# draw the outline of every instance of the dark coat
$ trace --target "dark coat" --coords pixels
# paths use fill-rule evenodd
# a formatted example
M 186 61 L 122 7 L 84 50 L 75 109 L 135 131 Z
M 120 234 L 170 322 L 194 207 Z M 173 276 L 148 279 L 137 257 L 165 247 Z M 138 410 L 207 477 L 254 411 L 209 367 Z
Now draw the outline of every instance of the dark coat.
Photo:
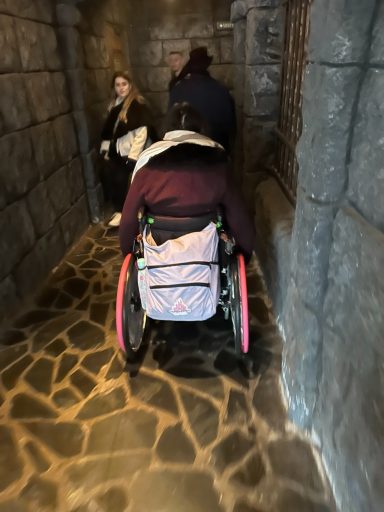
M 168 216 L 198 216 L 214 212 L 220 204 L 223 208 L 230 232 L 232 233 L 241 249 L 249 257 L 254 247 L 254 232 L 252 222 L 244 207 L 244 202 L 230 178 L 226 155 L 223 150 L 204 147 L 193 144 L 182 144 L 164 152 L 151 159 L 148 164 L 139 170 L 132 182 L 123 209 L 119 233 L 121 249 L 124 255 L 132 251 L 134 239 L 138 232 L 137 213 L 140 207 L 145 207 L 153 214 Z
M 148 130 L 148 135 L 152 142 L 159 140 L 153 126 L 152 117 L 150 112 L 146 104 L 139 103 L 137 100 L 133 100 L 127 112 L 127 123 L 119 120 L 116 126 L 117 120 L 122 108 L 123 102 L 111 109 L 105 121 L 101 134 L 102 140 L 107 140 L 117 142 L 115 141 L 129 132 L 143 126 L 147 126 Z M 111 158 L 117 161 L 124 160 L 113 151 L 109 154 Z M 113 144 L 111 146 L 113 149 Z
M 208 123 L 210 137 L 221 144 L 228 151 L 231 146 L 231 141 L 234 137 L 236 132 L 236 120 L 234 102 L 232 97 L 226 88 L 216 80 L 210 76 L 208 72 L 202 73 L 190 73 L 185 76 L 173 86 L 170 92 L 170 97 L 169 108 L 176 103 L 187 102 L 198 111 Z

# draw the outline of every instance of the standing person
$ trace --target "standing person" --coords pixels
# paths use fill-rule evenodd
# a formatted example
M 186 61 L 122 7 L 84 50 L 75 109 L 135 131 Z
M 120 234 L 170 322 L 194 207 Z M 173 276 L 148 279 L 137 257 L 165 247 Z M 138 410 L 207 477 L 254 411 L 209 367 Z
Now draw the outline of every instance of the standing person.
M 179 51 L 171 51 L 168 56 L 168 64 L 170 68 L 172 73 L 172 77 L 169 83 L 169 90 L 170 92 L 179 80 L 180 74 L 184 66 L 184 61 L 182 53 Z
M 189 60 L 179 75 L 177 82 L 170 92 L 170 107 L 176 103 L 187 102 L 199 112 L 205 119 L 209 126 L 209 134 L 212 139 L 218 142 L 229 152 L 232 142 L 236 132 L 236 120 L 234 102 L 232 97 L 227 89 L 219 82 L 210 76 L 208 69 L 212 61 L 212 57 L 208 55 L 206 47 L 198 47 L 191 51 Z
M 106 199 L 111 201 L 115 211 L 110 220 L 108 226 L 119 227 L 121 213 L 128 190 L 131 173 L 141 152 L 153 142 L 156 138 L 152 125 L 150 113 L 144 99 L 126 72 L 116 72 L 113 77 L 112 84 L 114 98 L 111 103 L 107 117 L 102 130 L 102 141 L 100 151 L 104 158 L 104 165 L 102 171 L 102 182 Z

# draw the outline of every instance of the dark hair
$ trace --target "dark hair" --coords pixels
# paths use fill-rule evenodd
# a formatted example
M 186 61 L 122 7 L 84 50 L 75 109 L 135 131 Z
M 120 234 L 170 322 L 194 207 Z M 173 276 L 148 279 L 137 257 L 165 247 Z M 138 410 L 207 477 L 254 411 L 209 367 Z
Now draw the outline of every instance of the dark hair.
M 174 104 L 168 113 L 166 121 L 166 131 L 183 130 L 193 131 L 198 133 L 207 134 L 207 129 L 206 124 L 203 118 L 197 110 L 192 107 L 188 102 Z

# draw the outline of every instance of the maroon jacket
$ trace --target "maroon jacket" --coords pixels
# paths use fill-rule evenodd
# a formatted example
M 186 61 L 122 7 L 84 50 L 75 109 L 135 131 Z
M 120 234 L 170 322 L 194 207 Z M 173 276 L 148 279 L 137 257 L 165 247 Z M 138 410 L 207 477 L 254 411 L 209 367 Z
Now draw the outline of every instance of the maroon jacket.
M 138 230 L 137 213 L 140 207 L 144 206 L 153 214 L 168 216 L 196 216 L 214 212 L 219 205 L 223 207 L 230 232 L 234 237 L 238 245 L 244 252 L 249 257 L 254 248 L 254 229 L 250 218 L 245 210 L 244 203 L 229 176 L 227 158 L 223 150 L 204 147 L 192 144 L 182 144 L 156 156 L 137 172 L 131 185 L 124 205 L 119 233 L 121 249 L 124 255 L 132 251 L 133 242 Z

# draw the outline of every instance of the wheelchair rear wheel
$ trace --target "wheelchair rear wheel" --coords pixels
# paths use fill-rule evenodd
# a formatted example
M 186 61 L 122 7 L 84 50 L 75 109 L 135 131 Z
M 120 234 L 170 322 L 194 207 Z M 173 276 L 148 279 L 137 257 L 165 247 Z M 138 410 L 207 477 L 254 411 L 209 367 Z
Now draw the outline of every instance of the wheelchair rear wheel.
M 237 255 L 233 256 L 230 263 L 230 280 L 231 284 L 230 291 L 230 305 L 234 336 L 236 354 L 239 356 L 244 353 L 248 353 L 249 343 L 248 303 L 246 278 L 244 256 L 238 253 Z
M 137 270 L 134 256 L 130 253 L 125 259 L 121 269 L 118 287 L 116 306 L 116 324 L 118 340 L 121 348 L 126 352 L 128 359 L 135 359 L 143 341 L 146 323 L 146 314 L 141 305 L 140 295 L 138 287 Z

